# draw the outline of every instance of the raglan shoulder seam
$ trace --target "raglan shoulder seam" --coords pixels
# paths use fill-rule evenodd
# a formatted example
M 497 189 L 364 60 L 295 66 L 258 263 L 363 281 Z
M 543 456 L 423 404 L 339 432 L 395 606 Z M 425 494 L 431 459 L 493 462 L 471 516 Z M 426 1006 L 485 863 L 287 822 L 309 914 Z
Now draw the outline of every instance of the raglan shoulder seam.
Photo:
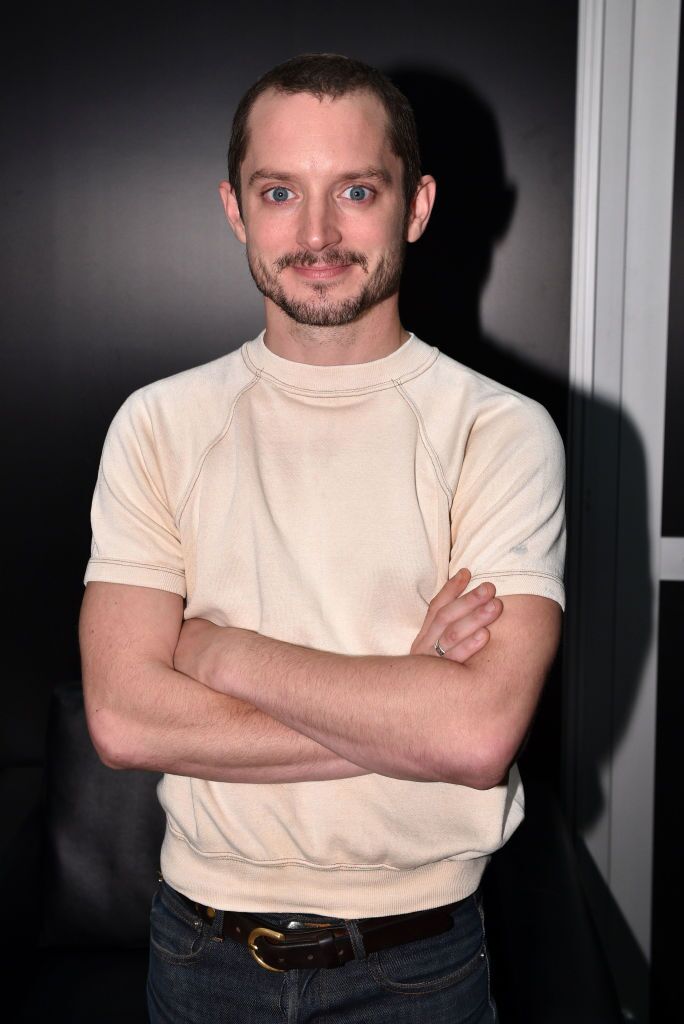
M 230 429 L 237 406 L 242 396 L 258 383 L 261 375 L 259 370 L 257 369 L 253 378 L 237 392 L 230 407 L 228 414 L 220 431 L 206 446 L 199 457 L 197 463 L 179 503 L 174 517 L 176 524 L 179 529 L 184 512 L 191 495 L 201 475 L 204 464 L 209 454 L 223 439 Z
M 421 440 L 433 466 L 438 481 L 450 504 L 453 502 L 453 493 L 447 481 L 444 470 L 436 450 L 430 438 L 425 421 L 416 403 L 408 394 L 401 380 L 394 380 L 393 384 L 399 394 L 410 408 L 418 424 Z

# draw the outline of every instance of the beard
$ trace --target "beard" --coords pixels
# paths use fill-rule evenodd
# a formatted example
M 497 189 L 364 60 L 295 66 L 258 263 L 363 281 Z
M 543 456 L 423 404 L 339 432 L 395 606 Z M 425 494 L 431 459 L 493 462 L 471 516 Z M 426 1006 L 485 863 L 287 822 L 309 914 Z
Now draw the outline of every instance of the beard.
M 306 250 L 284 255 L 275 260 L 271 271 L 260 257 L 254 257 L 247 246 L 247 256 L 250 273 L 259 291 L 272 301 L 292 319 L 302 325 L 322 327 L 338 327 L 353 322 L 367 310 L 398 292 L 403 267 L 406 243 L 402 238 L 395 247 L 382 254 L 374 270 L 369 274 L 367 257 L 362 253 L 346 250 L 334 249 L 318 257 Z M 298 300 L 287 296 L 278 278 L 283 269 L 292 266 L 328 266 L 354 263 L 360 266 L 369 277 L 357 295 L 336 302 L 332 296 L 333 288 L 325 282 L 318 282 L 310 285 L 315 297 L 309 300 Z

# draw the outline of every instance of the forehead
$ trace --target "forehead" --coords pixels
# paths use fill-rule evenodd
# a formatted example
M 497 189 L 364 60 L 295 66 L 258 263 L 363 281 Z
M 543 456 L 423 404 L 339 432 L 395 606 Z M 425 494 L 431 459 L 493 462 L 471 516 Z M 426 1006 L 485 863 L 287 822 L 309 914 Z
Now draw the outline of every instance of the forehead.
M 391 151 L 388 138 L 388 118 L 382 103 L 374 94 L 360 90 L 333 99 L 325 96 L 320 99 L 308 93 L 285 94 L 269 89 L 255 101 L 248 118 L 248 142 L 242 172 L 251 173 L 256 167 L 269 166 L 317 170 L 373 166 L 382 162 L 386 167 L 399 160 Z

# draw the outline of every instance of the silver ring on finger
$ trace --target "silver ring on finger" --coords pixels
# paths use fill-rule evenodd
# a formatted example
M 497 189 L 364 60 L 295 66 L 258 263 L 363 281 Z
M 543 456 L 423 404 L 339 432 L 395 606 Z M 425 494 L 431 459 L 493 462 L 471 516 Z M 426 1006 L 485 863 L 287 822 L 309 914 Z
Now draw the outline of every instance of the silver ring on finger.
M 442 648 L 438 638 L 434 645 L 434 648 L 436 652 L 440 657 L 444 657 L 446 655 L 447 651 Z

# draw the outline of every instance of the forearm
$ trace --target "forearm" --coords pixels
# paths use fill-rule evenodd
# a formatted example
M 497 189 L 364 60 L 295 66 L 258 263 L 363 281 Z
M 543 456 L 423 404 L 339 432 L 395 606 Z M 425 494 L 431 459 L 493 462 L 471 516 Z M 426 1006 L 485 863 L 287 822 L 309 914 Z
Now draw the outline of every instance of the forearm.
M 403 656 L 348 656 L 289 644 L 246 630 L 189 620 L 183 628 L 174 659 L 183 668 L 183 657 L 189 658 L 193 676 L 213 688 L 250 702 L 277 720 L 374 773 L 418 781 L 441 781 L 485 790 L 502 782 L 529 728 L 546 675 L 559 644 L 561 608 L 553 599 L 531 595 L 512 595 L 504 600 L 505 611 L 493 628 L 490 642 L 464 665 L 422 653 Z
M 374 773 L 402 779 L 429 782 L 441 780 L 441 746 L 447 734 L 453 709 L 454 672 L 466 668 L 419 655 L 350 657 L 289 644 L 249 631 L 229 627 L 215 632 L 215 639 L 197 675 L 214 688 L 252 702 L 272 717 Z
M 255 783 L 275 783 L 329 780 L 367 774 L 367 770 L 349 762 L 319 743 L 276 720 L 247 702 L 212 691 L 196 681 L 163 665 L 141 665 L 139 677 L 130 688 L 118 689 L 115 703 L 93 710 L 92 718 L 103 718 L 98 732 L 104 737 L 102 743 L 113 767 L 131 767 L 226 782 Z
M 215 692 L 172 667 L 172 656 L 182 621 L 182 602 L 175 595 L 124 585 L 89 583 L 79 621 L 84 691 L 88 723 L 93 741 L 104 762 L 114 767 L 140 768 L 220 781 L 262 783 L 327 780 L 362 775 L 368 772 L 242 700 Z

